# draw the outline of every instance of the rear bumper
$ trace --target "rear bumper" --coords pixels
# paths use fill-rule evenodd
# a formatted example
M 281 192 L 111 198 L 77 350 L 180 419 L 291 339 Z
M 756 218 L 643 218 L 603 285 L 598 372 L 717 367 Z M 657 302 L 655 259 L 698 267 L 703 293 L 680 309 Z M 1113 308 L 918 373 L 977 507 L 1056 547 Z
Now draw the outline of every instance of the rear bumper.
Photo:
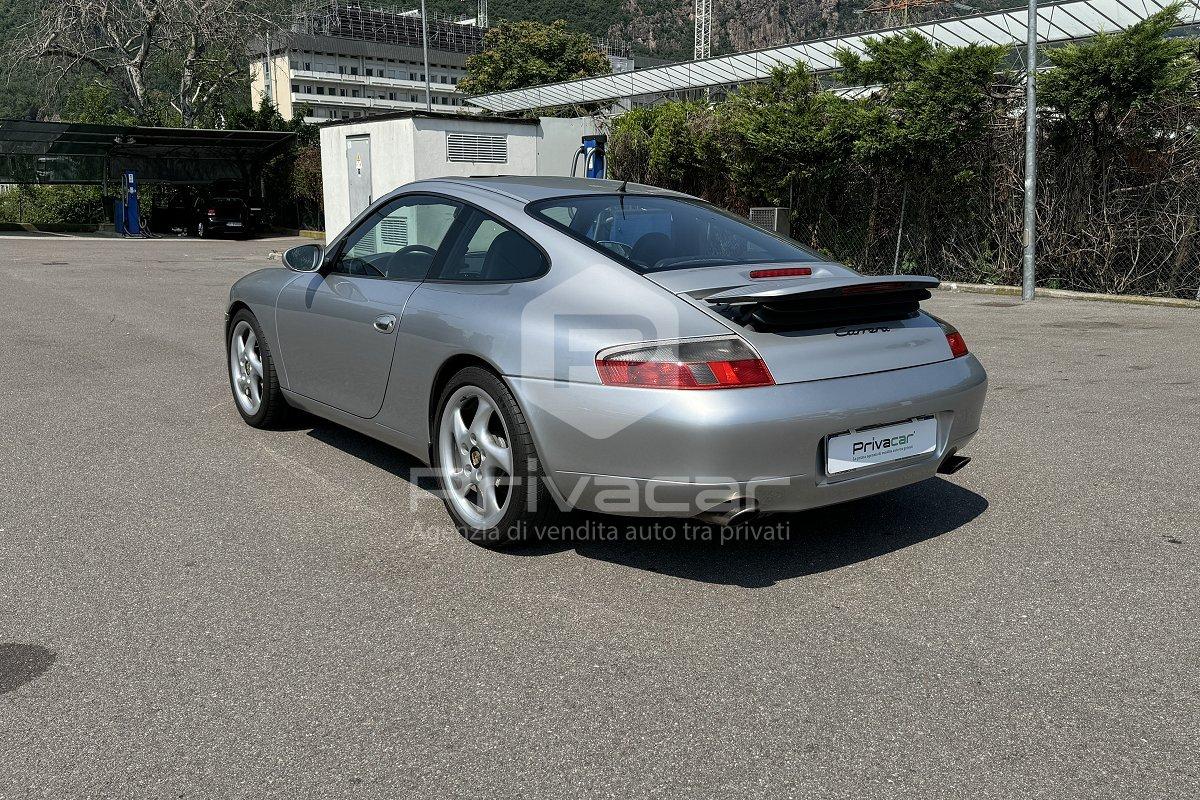
M 508 379 L 527 417 L 552 486 L 563 501 L 577 508 L 627 515 L 684 517 L 750 498 L 764 512 L 803 510 L 871 495 L 932 477 L 948 454 L 964 447 L 978 429 L 987 386 L 986 372 L 973 355 L 932 364 L 874 374 L 741 390 L 687 391 L 636 389 L 514 378 Z M 831 477 L 824 472 L 824 438 L 844 431 L 927 416 L 938 419 L 937 449 L 932 453 Z

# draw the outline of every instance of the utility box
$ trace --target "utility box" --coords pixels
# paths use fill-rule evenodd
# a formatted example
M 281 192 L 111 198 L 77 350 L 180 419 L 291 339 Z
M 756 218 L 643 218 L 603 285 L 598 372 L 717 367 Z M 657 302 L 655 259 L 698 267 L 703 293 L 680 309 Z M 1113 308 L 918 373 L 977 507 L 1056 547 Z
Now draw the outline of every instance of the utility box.
M 583 136 L 596 134 L 595 122 L 590 118 L 499 119 L 478 116 L 406 111 L 322 125 L 320 133 L 326 237 L 332 239 L 373 202 L 402 185 L 417 180 L 441 177 L 569 175 Z
M 751 223 L 767 229 L 783 237 L 790 238 L 790 209 L 785 207 L 755 207 L 750 209 L 749 218 Z

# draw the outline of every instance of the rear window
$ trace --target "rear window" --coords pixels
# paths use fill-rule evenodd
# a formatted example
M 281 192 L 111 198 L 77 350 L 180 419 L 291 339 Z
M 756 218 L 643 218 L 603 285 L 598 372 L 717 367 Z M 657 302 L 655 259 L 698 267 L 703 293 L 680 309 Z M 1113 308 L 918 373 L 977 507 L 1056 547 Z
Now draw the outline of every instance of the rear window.
M 736 264 L 812 262 L 820 259 L 812 252 L 705 203 L 678 198 L 640 195 L 613 194 L 569 197 L 537 202 L 528 206 L 531 214 L 612 255 L 615 259 L 636 270 L 646 272 Z
M 210 206 L 215 209 L 218 213 L 227 214 L 238 214 L 244 209 L 244 202 L 238 199 L 218 198 L 211 201 Z

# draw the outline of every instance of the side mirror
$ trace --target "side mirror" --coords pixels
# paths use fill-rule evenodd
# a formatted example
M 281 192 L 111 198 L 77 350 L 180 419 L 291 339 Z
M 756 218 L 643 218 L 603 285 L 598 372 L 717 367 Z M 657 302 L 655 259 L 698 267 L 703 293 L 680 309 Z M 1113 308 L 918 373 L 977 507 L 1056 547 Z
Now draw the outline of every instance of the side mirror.
M 294 247 L 288 250 L 283 254 L 282 259 L 284 266 L 290 270 L 303 273 L 314 272 L 320 269 L 323 263 L 324 255 L 324 246 L 316 244 L 306 244 Z

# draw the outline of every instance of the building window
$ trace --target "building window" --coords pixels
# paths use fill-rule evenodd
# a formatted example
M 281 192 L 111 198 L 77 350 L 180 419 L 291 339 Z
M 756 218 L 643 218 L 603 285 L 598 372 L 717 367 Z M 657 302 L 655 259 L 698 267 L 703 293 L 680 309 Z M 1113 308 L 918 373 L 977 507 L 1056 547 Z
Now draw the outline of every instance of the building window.
M 352 66 L 351 68 L 350 66 L 350 73 L 353 77 L 358 75 L 358 69 L 356 66 Z
M 338 65 L 338 70 L 339 74 L 345 74 L 345 67 L 342 65 Z
M 447 132 L 447 160 L 451 162 L 507 163 L 507 136 L 495 134 L 472 134 L 457 132 Z
M 311 62 L 304 62 L 304 70 L 307 71 L 311 71 L 312 67 L 311 66 Z
M 365 69 L 365 75 L 368 77 L 373 77 L 374 73 L 373 68 L 369 67 Z
M 339 91 L 339 95 L 343 97 L 347 96 L 346 95 L 346 90 L 344 89 L 340 89 Z
M 317 87 L 316 88 L 316 94 L 319 95 L 324 95 L 325 91 L 324 87 L 319 86 Z
M 359 90 L 355 89 L 353 90 L 352 91 L 352 97 L 357 98 L 361 95 L 360 94 Z
M 300 86 L 296 84 L 292 84 L 291 87 L 291 91 L 294 93 L 299 93 L 300 91 Z

